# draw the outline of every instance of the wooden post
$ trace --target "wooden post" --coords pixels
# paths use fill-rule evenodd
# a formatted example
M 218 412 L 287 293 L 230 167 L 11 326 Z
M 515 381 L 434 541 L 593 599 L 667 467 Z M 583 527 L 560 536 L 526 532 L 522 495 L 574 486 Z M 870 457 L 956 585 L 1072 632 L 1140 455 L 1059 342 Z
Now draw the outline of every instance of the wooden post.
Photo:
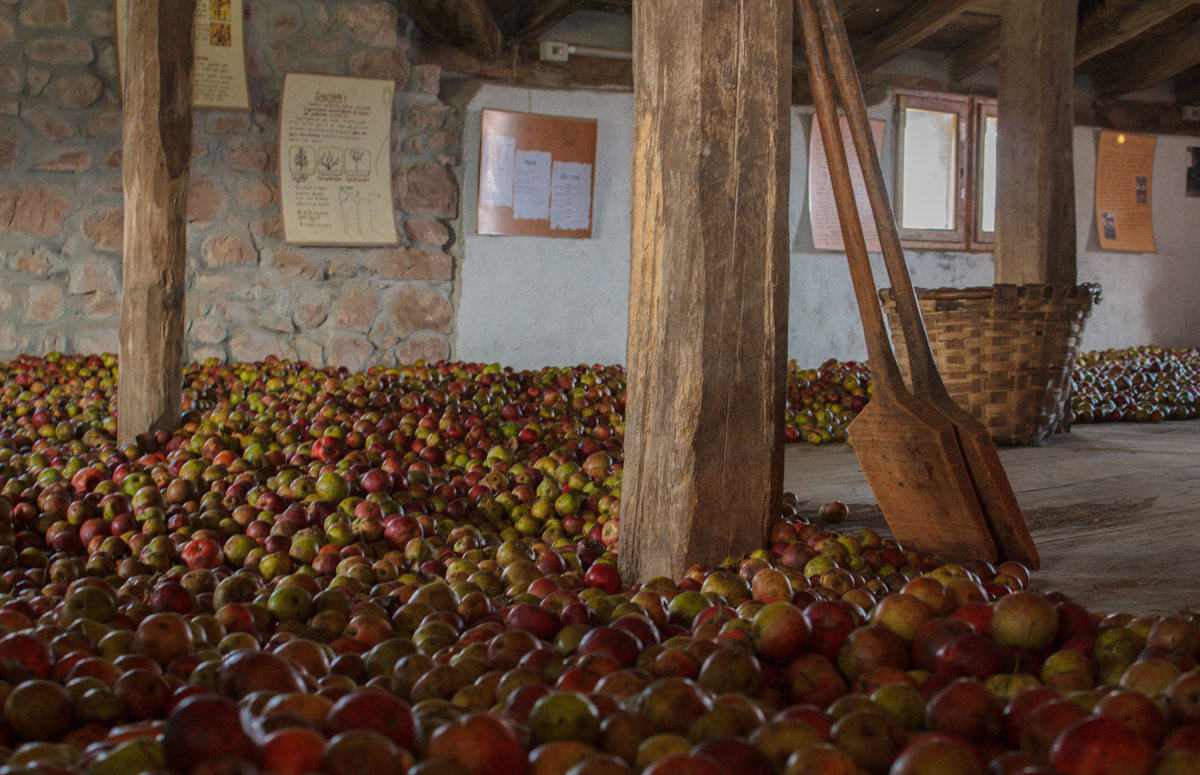
M 184 286 L 186 271 L 186 192 L 192 145 L 192 101 L 193 35 L 195 0 L 128 0 L 126 50 L 123 54 L 123 145 L 124 243 L 120 337 L 118 438 L 122 444 L 132 443 L 137 435 L 152 429 L 174 429 L 179 423 L 182 383 L 184 316 Z
M 788 277 L 789 90 L 792 55 L 792 9 L 789 0 L 643 0 L 634 4 L 635 92 L 627 416 L 620 554 L 621 574 L 628 582 L 663 574 L 677 579 L 692 563 L 711 564 L 762 546 L 782 492 L 782 430 L 786 368 Z
M 1076 279 L 1075 195 L 1072 144 L 1074 90 L 1073 59 L 1078 0 L 1004 0 L 1001 13 L 1001 41 L 998 119 L 998 151 L 995 277 L 997 283 L 1050 283 L 1075 285 Z

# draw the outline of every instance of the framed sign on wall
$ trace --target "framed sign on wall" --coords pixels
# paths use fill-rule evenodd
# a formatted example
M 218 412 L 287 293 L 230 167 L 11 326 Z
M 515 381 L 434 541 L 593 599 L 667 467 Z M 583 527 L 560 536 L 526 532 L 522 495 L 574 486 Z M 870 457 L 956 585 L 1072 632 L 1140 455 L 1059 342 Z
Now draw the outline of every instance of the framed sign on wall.
M 478 234 L 513 235 L 576 238 L 590 238 L 592 234 L 592 210 L 597 130 L 597 120 L 531 114 L 485 109 L 482 113 L 477 224 Z

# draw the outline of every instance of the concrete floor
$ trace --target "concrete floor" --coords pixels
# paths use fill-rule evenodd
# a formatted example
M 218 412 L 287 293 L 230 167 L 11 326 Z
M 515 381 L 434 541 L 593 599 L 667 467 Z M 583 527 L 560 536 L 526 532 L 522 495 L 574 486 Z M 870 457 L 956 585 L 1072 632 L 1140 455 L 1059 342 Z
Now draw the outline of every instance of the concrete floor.
M 1000 448 L 1000 455 L 1040 553 L 1042 568 L 1033 576 L 1034 589 L 1062 591 L 1094 612 L 1125 612 L 1142 615 L 1200 611 L 1200 421 L 1153 424 L 1076 425 L 1070 433 L 1055 435 L 1047 446 Z M 841 529 L 871 527 L 883 533 L 888 531 L 852 450 L 846 446 L 793 444 L 785 452 L 785 486 L 812 510 L 828 500 L 842 500 L 850 506 L 851 518 Z

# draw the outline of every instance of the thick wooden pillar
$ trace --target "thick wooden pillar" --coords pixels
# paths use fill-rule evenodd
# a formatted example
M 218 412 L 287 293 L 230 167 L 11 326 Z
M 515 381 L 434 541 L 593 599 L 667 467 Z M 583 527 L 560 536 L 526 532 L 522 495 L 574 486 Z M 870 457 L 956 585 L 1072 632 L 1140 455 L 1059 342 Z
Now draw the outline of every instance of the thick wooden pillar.
M 632 194 L 632 235 L 625 460 L 620 538 L 620 569 L 627 582 L 658 575 L 679 576 L 693 563 L 711 564 L 761 546 L 782 490 L 782 425 L 786 369 L 788 274 L 789 87 L 791 76 L 792 7 L 788 0 L 640 0 L 634 4 L 635 127 Z
M 129 0 L 125 51 L 123 55 L 123 148 L 124 238 L 118 396 L 118 436 L 121 443 L 131 443 L 136 435 L 152 429 L 173 429 L 179 422 L 182 384 L 184 316 L 184 285 L 186 273 L 186 192 L 192 145 L 192 101 L 193 35 L 195 0 Z
M 1076 252 L 1074 175 L 1072 147 L 1074 45 L 1077 20 L 1077 0 L 1004 0 L 1001 12 L 1001 38 L 998 122 L 997 202 L 995 272 L 997 283 L 1047 283 L 1074 284 L 1076 280 Z

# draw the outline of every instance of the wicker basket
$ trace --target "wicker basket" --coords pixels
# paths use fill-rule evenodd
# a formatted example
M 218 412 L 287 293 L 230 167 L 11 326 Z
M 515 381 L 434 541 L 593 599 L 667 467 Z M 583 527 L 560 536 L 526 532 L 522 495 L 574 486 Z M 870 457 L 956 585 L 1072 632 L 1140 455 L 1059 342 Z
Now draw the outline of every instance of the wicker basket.
M 1094 304 L 1099 302 L 1100 286 L 1092 284 L 1073 286 L 1039 285 L 1006 285 L 961 289 L 917 289 L 918 301 L 935 358 L 951 397 L 985 424 L 997 444 L 1022 445 L 1043 443 L 1062 422 L 1070 391 L 1070 378 L 1084 325 Z M 879 290 L 886 311 L 899 365 L 906 380 L 910 380 L 905 345 L 890 287 Z

